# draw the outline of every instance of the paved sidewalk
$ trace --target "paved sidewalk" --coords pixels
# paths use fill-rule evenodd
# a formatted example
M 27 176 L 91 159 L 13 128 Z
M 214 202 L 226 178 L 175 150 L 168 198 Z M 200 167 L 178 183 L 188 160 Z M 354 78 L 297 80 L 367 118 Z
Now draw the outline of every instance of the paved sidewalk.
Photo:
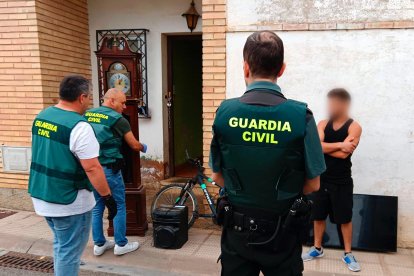
M 203 229 L 191 228 L 189 240 L 181 250 L 163 250 L 152 247 L 152 240 L 151 231 L 147 231 L 147 237 L 130 237 L 130 241 L 140 241 L 141 247 L 138 251 L 120 257 L 114 256 L 112 252 L 107 252 L 101 257 L 93 257 L 92 250 L 93 245 L 90 241 L 83 257 L 86 265 L 81 268 L 96 272 L 89 275 L 99 275 L 98 271 L 120 275 L 219 275 L 220 267 L 216 262 L 220 252 L 219 248 L 220 232 L 216 229 Z M 334 276 L 346 275 L 375 276 L 388 276 L 392 275 L 403 276 L 414 276 L 414 250 L 400 249 L 397 254 L 383 254 L 360 252 L 354 252 L 363 267 L 360 273 L 351 273 L 340 260 L 342 252 L 338 250 L 326 250 L 326 257 L 318 260 L 305 263 L 305 276 Z M 52 234 L 44 219 L 31 212 L 20 211 L 15 214 L 0 220 L 0 249 L 46 256 L 52 256 Z M 1 273 L 2 269 L 0 266 L 0 275 L 8 275 Z

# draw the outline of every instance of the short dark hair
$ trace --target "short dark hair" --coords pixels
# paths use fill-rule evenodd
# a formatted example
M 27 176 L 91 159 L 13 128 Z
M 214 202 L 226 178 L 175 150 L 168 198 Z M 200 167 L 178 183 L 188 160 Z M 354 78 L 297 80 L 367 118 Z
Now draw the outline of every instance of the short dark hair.
M 342 101 L 349 102 L 351 101 L 351 96 L 349 92 L 346 89 L 342 88 L 334 88 L 328 92 L 327 96 L 329 99 L 334 98 L 338 99 Z
M 284 49 L 283 42 L 274 32 L 268 31 L 258 31 L 260 32 L 255 32 L 248 37 L 244 46 L 243 53 L 243 57 L 249 66 L 253 76 L 258 77 L 276 77 L 283 65 L 284 59 Z
M 59 91 L 59 96 L 61 100 L 64 100 L 70 102 L 74 102 L 80 95 L 85 94 L 89 94 L 91 85 L 89 80 L 82 76 L 78 75 L 68 75 L 61 81 Z

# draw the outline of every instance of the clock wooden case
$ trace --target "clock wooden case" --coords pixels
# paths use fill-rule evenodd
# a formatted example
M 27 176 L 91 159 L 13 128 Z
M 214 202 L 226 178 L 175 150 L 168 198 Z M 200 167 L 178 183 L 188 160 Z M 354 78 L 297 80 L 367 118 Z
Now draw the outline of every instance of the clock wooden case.
M 127 100 L 123 116 L 128 119 L 131 125 L 131 129 L 135 137 L 139 140 L 139 123 L 138 116 L 139 108 L 142 104 L 142 75 L 140 69 L 141 55 L 130 50 L 127 40 L 123 37 L 104 37 L 101 48 L 96 53 L 98 61 L 98 73 L 100 102 L 102 103 L 104 93 L 111 88 L 118 88 L 125 93 Z M 122 152 L 125 160 L 126 166 L 122 171 L 126 190 L 127 224 L 127 235 L 144 235 L 148 227 L 146 212 L 146 196 L 145 189 L 141 183 L 140 162 L 140 157 L 139 153 L 134 152 L 124 143 Z M 111 222 L 108 231 L 109 235 L 113 236 L 113 226 Z

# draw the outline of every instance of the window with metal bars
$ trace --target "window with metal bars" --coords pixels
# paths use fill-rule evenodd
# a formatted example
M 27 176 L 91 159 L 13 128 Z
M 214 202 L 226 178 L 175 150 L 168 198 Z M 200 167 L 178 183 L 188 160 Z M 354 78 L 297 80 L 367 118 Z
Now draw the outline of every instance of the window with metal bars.
M 147 29 L 113 29 L 109 30 L 96 30 L 96 40 L 97 50 L 99 50 L 102 45 L 104 37 L 124 37 L 128 42 L 129 48 L 134 52 L 141 53 L 141 61 L 140 63 L 142 75 L 142 98 L 141 100 L 142 104 L 139 108 L 139 116 L 143 118 L 149 118 L 148 99 L 148 87 L 147 64 L 147 33 L 150 31 Z M 103 88 L 103 83 L 99 83 L 99 88 L 100 93 L 104 93 Z M 98 58 L 98 68 L 102 68 L 102 66 Z M 103 95 L 100 95 L 102 99 Z

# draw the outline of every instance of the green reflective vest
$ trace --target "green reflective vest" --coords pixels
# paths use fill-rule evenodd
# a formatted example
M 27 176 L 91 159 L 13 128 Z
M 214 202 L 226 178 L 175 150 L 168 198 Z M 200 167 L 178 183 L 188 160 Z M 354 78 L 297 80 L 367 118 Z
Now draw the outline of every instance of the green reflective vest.
M 35 119 L 32 128 L 32 158 L 28 190 L 32 197 L 40 199 L 51 203 L 62 204 L 66 205 L 72 203 L 77 197 L 78 190 L 85 189 L 92 191 L 92 187 L 78 159 L 74 156 L 69 147 L 71 130 L 81 121 L 86 121 L 81 115 L 75 112 L 67 111 L 54 107 L 49 107 L 41 112 Z
M 85 117 L 92 126 L 96 134 L 98 141 L 100 145 L 100 154 L 99 160 L 102 165 L 114 163 L 118 159 L 122 159 L 123 157 L 120 151 L 122 144 L 122 137 L 115 136 L 112 128 L 117 121 L 122 118 L 122 115 L 117 112 L 109 107 L 101 106 L 102 107 L 94 108 L 89 110 L 85 113 Z
M 306 104 L 290 100 L 276 106 L 265 106 L 251 105 L 243 103 L 237 98 L 224 101 L 218 109 L 214 125 L 215 134 L 218 138 L 221 156 L 221 167 L 229 197 L 230 202 L 235 205 L 263 209 L 279 214 L 286 212 L 303 189 L 305 179 L 304 140 L 306 125 Z

